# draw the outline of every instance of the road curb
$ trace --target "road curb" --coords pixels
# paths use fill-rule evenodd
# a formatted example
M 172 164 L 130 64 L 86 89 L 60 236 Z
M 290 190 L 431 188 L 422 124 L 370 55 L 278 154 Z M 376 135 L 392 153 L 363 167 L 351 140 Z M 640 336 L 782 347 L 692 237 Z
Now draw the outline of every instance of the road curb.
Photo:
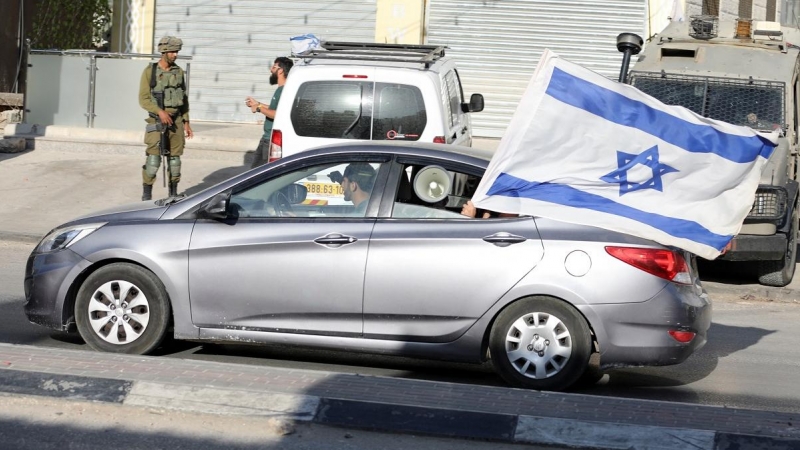
M 44 396 L 113 403 L 135 406 L 228 415 L 262 416 L 341 427 L 502 442 L 560 446 L 602 450 L 611 449 L 730 450 L 744 448 L 771 450 L 786 449 L 800 449 L 800 439 L 748 435 L 682 428 L 623 424 L 486 412 L 470 411 L 291 394 L 263 393 L 242 390 L 187 386 L 175 384 L 64 375 L 6 369 L 0 371 L 0 393 Z

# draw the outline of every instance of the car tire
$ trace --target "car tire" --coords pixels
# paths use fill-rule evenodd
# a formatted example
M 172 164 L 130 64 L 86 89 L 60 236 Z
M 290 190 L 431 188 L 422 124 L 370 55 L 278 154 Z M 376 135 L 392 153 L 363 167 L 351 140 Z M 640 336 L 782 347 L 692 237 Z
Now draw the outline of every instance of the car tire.
M 164 339 L 169 324 L 170 306 L 165 288 L 158 278 L 151 272 L 137 265 L 125 263 L 115 263 L 103 267 L 88 276 L 79 289 L 75 305 L 75 320 L 80 335 L 91 348 L 99 351 L 132 354 L 146 354 L 156 349 Z
M 791 283 L 795 272 L 797 261 L 798 227 L 798 204 L 795 204 L 794 212 L 791 218 L 792 224 L 788 238 L 788 245 L 783 259 L 775 261 L 770 260 L 758 262 L 758 275 L 759 283 L 766 286 L 783 287 Z
M 541 390 L 564 390 L 573 385 L 587 370 L 591 353 L 591 339 L 589 327 L 582 315 L 570 305 L 562 301 L 549 297 L 532 297 L 517 301 L 504 309 L 498 316 L 492 328 L 489 345 L 493 365 L 500 376 L 513 386 Z

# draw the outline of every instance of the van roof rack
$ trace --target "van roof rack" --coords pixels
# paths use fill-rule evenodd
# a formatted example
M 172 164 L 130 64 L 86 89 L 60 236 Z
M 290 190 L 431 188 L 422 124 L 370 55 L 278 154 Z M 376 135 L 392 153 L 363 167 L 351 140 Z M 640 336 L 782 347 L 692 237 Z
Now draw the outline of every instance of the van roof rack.
M 320 44 L 320 47 L 294 56 L 303 60 L 320 59 L 403 62 L 424 64 L 426 69 L 445 55 L 446 46 L 394 44 L 366 43 L 331 41 L 325 41 Z

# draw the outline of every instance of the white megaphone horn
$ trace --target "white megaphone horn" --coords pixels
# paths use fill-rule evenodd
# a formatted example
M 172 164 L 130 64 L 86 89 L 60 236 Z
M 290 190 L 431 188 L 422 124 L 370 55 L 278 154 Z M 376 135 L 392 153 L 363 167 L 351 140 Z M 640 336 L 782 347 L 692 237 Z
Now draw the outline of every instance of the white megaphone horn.
M 450 175 L 445 169 L 439 166 L 428 166 L 419 171 L 415 178 L 413 186 L 415 194 L 422 200 L 429 203 L 435 203 L 447 197 L 449 193 L 451 185 Z

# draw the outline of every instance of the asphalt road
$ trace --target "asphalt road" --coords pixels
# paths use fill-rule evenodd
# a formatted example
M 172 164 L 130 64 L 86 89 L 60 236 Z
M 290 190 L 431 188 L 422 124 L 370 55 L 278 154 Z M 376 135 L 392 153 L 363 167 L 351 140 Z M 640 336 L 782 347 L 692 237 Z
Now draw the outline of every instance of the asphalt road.
M 682 364 L 675 366 L 647 368 L 628 368 L 608 371 L 598 383 L 578 389 L 581 393 L 600 396 L 612 396 L 791 412 L 800 412 L 800 326 L 800 304 L 761 301 L 729 289 L 726 293 L 713 295 L 714 305 L 713 323 L 708 344 Z M 487 365 L 458 364 L 338 352 L 238 345 L 210 345 L 187 342 L 170 342 L 158 351 L 163 357 L 178 358 L 294 368 L 500 386 L 505 385 Z M 22 311 L 24 264 L 33 244 L 0 240 L 0 342 L 78 349 L 86 347 L 77 335 L 58 333 L 28 323 Z M 714 282 L 727 282 L 721 275 L 713 275 Z

